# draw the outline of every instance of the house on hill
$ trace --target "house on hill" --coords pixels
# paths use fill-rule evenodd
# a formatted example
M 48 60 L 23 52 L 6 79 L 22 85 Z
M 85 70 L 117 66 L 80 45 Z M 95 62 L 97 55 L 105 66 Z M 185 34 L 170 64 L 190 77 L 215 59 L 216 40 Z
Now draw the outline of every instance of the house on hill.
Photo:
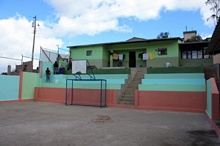
M 166 67 L 167 63 L 171 66 L 175 67 L 184 66 L 184 67 L 195 66 L 212 65 L 212 59 L 210 55 L 205 55 L 205 50 L 209 43 L 209 41 L 189 42 L 184 42 L 182 38 L 176 37 L 171 38 L 155 39 L 147 39 L 134 37 L 126 41 L 106 43 L 94 44 L 83 45 L 73 46 L 68 46 L 71 53 L 70 55 L 73 60 L 88 60 L 91 66 L 96 66 L 96 68 L 117 67 L 131 68 L 132 67 Z M 194 35 L 196 35 L 195 31 L 191 31 L 188 33 L 184 31 L 184 37 L 187 37 L 188 39 Z M 192 34 L 189 33 L 193 32 Z

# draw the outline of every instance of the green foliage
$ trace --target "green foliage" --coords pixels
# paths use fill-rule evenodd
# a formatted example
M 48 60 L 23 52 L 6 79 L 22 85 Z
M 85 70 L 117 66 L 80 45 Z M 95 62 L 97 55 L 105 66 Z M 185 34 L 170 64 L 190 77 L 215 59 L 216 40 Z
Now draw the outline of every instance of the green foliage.
M 7 75 L 7 73 L 6 72 L 2 72 L 1 75 Z
M 189 39 L 185 41 L 187 42 L 198 42 L 202 41 L 202 37 L 199 35 L 195 35 L 197 36 L 193 36 Z
M 167 32 L 161 32 L 157 37 L 157 39 L 169 38 L 169 33 Z

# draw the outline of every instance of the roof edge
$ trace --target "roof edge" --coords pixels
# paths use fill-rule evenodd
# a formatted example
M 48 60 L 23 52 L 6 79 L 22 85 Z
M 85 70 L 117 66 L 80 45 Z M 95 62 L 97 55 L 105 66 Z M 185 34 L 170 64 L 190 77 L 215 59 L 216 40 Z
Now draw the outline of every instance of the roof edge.
M 105 45 L 109 45 L 120 44 L 135 43 L 146 42 L 161 41 L 176 40 L 184 41 L 183 40 L 183 39 L 179 37 L 172 37 L 174 38 L 169 38 L 155 39 L 138 40 L 136 41 L 126 41 L 116 42 L 102 43 L 93 44 L 81 45 L 71 46 L 67 46 L 67 48 L 71 48 L 82 47 L 90 46 Z

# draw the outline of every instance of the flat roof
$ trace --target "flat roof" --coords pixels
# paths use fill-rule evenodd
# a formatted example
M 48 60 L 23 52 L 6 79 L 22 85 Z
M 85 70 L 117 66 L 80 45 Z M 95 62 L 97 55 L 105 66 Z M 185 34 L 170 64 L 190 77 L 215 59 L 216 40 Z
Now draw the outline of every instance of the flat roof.
M 193 31 L 184 31 L 183 34 L 188 33 L 197 33 L 197 31 L 195 30 L 191 30 Z

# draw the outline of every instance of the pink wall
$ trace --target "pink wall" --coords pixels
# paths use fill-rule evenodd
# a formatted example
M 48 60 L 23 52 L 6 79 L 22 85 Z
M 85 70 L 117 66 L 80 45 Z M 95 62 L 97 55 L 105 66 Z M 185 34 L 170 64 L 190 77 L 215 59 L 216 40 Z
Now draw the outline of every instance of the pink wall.
M 65 104 L 66 98 L 66 89 L 64 88 L 44 88 L 36 87 L 35 90 L 34 95 L 35 101 L 41 101 L 52 102 L 61 103 Z M 73 103 L 75 104 L 94 105 L 99 105 L 100 103 L 99 98 L 100 100 L 100 90 L 98 89 L 74 89 L 73 94 Z M 109 106 L 116 106 L 116 90 L 107 90 L 106 95 L 106 105 Z M 68 104 L 70 104 L 71 98 L 71 89 L 68 89 Z
M 218 120 L 220 117 L 219 118 L 220 114 L 220 113 L 219 109 L 220 111 L 219 98 L 219 93 L 218 89 L 216 85 L 215 79 L 213 78 L 211 79 L 212 83 L 212 88 L 213 86 L 212 91 L 212 97 L 211 95 L 212 100 L 210 101 L 212 101 L 211 105 L 212 103 L 212 107 L 211 111 L 212 109 L 212 114 L 211 116 L 212 120 Z
M 109 107 L 131 108 L 138 109 L 143 109 L 162 110 L 192 112 L 204 112 L 206 108 L 206 92 L 183 92 L 161 91 L 140 91 L 136 90 L 135 93 L 135 105 L 133 106 L 128 106 L 118 105 L 117 102 L 117 90 L 107 90 L 106 96 L 107 94 L 106 105 Z M 36 89 L 35 87 L 35 101 L 39 101 L 54 102 L 61 103 L 65 104 L 66 92 L 67 91 L 63 88 L 41 88 L 37 87 Z M 99 97 L 100 91 L 97 89 L 74 89 L 74 104 L 85 104 L 99 105 Z M 71 95 L 71 90 L 69 89 L 67 94 Z M 70 103 L 70 98 L 68 98 L 68 103 Z
M 135 106 L 139 108 L 140 109 L 149 109 L 168 110 L 176 111 L 195 112 L 204 112 L 206 108 L 206 92 L 187 92 L 167 91 L 137 91 L 136 89 L 135 94 Z

